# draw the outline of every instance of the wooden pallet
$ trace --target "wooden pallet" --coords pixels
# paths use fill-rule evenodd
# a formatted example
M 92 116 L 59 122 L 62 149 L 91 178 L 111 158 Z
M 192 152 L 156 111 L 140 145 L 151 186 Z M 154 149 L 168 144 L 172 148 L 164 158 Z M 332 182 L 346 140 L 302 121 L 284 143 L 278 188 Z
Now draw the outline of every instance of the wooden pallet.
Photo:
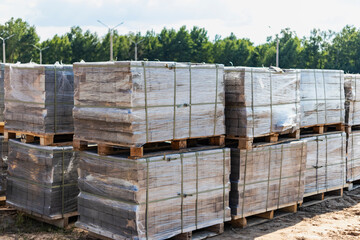
M 0 206 L 5 206 L 6 204 L 6 196 L 0 196 Z
M 347 134 L 349 134 L 354 131 L 360 131 L 360 125 L 355 125 L 351 126 L 345 126 L 345 130 Z
M 301 135 L 308 134 L 321 134 L 329 132 L 334 132 L 338 131 L 345 132 L 345 124 L 343 123 L 335 123 L 333 124 L 319 124 L 315 125 L 303 126 L 300 128 L 300 133 Z
M 0 134 L 4 134 L 4 127 L 5 123 L 4 122 L 0 122 Z
M 347 183 L 347 187 L 343 189 L 349 191 L 350 191 L 354 190 L 358 188 L 360 188 L 360 180 L 357 180 Z
M 8 141 L 10 139 L 14 139 L 18 137 L 20 137 L 22 142 L 27 143 L 31 143 L 35 142 L 39 140 L 41 146 L 58 146 L 69 145 L 69 141 L 71 142 L 73 137 L 73 133 L 69 133 L 49 134 L 41 134 L 24 131 L 16 131 L 4 129 L 4 141 Z
M 271 145 L 292 141 L 300 138 L 300 130 L 296 130 L 295 132 L 291 133 L 271 133 L 264 135 L 256 137 L 244 137 L 232 136 L 230 135 L 226 136 L 227 142 L 228 145 L 232 145 L 237 142 L 237 148 L 242 149 L 250 150 L 253 148 Z
M 264 223 L 273 219 L 285 216 L 297 212 L 297 208 L 298 204 L 297 203 L 292 205 L 269 211 L 262 213 L 257 214 L 244 217 L 238 216 L 232 216 L 232 218 L 231 223 L 233 227 L 244 228 Z
M 14 208 L 19 212 L 22 213 L 27 216 L 41 222 L 44 222 L 51 225 L 61 228 L 66 228 L 69 224 L 70 223 L 75 222 L 77 219 L 78 213 L 77 211 L 69 213 L 64 214 L 63 216 L 55 217 L 50 217 L 34 212 L 30 210 L 18 207 L 11 204 L 7 203 L 8 206 Z
M 304 194 L 303 203 L 298 205 L 301 207 L 305 207 L 312 206 L 312 205 L 320 203 L 324 201 L 333 199 L 340 198 L 343 196 L 343 192 L 344 188 L 342 187 L 340 188 L 334 188 L 329 190 L 325 190 L 318 192 L 312 193 L 308 193 Z
M 140 147 L 130 145 L 108 142 L 103 142 L 89 141 L 79 138 L 73 138 L 73 144 L 74 150 L 81 151 L 92 149 L 97 149 L 97 153 L 100 155 L 109 155 L 114 154 L 125 153 L 129 155 L 129 158 L 134 159 L 144 157 L 144 151 L 157 151 L 170 149 L 175 150 L 179 150 L 186 149 L 189 147 L 197 146 L 199 144 L 203 144 L 213 146 L 221 146 L 221 147 L 225 145 L 225 136 L 220 135 L 218 136 L 206 137 L 194 138 L 182 139 L 178 139 L 162 142 L 148 143 Z
M 179 234 L 169 239 L 176 240 L 199 240 L 204 239 L 222 234 L 224 231 L 224 223 L 219 223 L 221 224 L 218 224 L 201 229 L 195 230 L 190 232 L 184 233 Z

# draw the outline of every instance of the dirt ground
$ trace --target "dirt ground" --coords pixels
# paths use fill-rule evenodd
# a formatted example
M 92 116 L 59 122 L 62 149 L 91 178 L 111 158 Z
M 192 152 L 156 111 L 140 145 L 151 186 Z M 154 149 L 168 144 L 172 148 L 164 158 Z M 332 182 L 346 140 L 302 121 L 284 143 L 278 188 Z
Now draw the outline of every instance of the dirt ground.
M 296 214 L 292 214 L 255 226 L 243 229 L 233 228 L 227 223 L 225 232 L 221 235 L 210 239 L 215 240 L 222 239 L 226 240 L 235 239 L 257 239 L 262 240 L 267 239 L 284 240 L 337 239 L 360 239 L 360 188 L 349 192 L 343 192 L 345 197 L 326 201 L 312 206 L 301 208 Z M 26 217 L 13 211 L 8 211 L 0 210 L 0 239 L 39 239 L 43 240 L 52 239 L 92 239 L 87 232 L 73 227 L 63 230 L 44 223 L 41 223 Z

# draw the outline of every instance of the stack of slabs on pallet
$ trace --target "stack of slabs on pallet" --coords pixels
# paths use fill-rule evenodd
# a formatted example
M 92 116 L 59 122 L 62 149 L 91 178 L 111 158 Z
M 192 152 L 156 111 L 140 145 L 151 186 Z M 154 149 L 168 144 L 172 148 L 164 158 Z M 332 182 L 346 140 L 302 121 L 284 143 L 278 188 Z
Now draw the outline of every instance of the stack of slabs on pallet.
M 353 126 L 360 125 L 360 97 L 357 97 L 357 92 L 360 92 L 360 74 L 345 74 L 345 92 L 346 102 L 345 107 L 346 105 L 346 117 L 345 122 L 347 126 Z
M 24 64 L 13 64 L 5 66 L 5 112 L 4 112 L 6 123 L 5 129 L 11 131 L 18 131 L 44 134 L 73 133 L 73 120 L 72 116 L 74 88 L 73 83 L 73 75 L 72 66 L 56 64 L 52 65 Z
M 9 144 L 8 169 L 7 184 L 7 203 L 27 213 L 34 213 L 56 219 L 61 217 L 65 214 L 76 211 L 77 207 L 77 196 L 79 192 L 77 185 L 77 174 L 78 158 L 72 148 L 72 146 L 59 147 L 45 146 L 29 143 L 23 143 L 18 140 L 10 139 Z
M 255 148 L 251 150 L 231 149 L 232 154 L 231 173 L 230 179 L 231 183 L 230 204 L 232 215 L 238 218 L 242 218 L 297 204 L 302 202 L 304 191 L 304 182 L 306 158 L 306 142 L 302 141 L 294 141 L 289 143 L 285 143 Z
M 87 152 L 81 152 L 79 186 L 81 190 L 79 197 L 79 211 L 80 219 L 75 225 L 95 233 L 114 239 L 164 239 L 182 233 L 204 228 L 230 220 L 229 197 L 229 187 L 228 176 L 230 164 L 230 149 L 198 150 L 194 149 L 185 153 L 165 153 L 161 155 L 134 160 L 130 160 L 125 156 L 100 156 L 95 153 Z
M 4 138 L 9 141 L 8 171 L 7 182 L 7 203 L 13 206 L 17 209 L 34 217 L 40 216 L 40 220 L 47 222 L 51 220 L 61 221 L 65 219 L 60 225 L 53 221 L 49 222 L 59 226 L 65 226 L 68 219 L 66 214 L 76 215 L 78 190 L 77 183 L 77 164 L 78 160 L 72 146 L 72 142 L 61 142 L 59 137 L 55 142 L 55 136 L 67 134 L 72 138 L 73 127 L 72 109 L 74 100 L 72 66 L 60 65 L 40 65 L 32 64 L 13 64 L 5 66 L 5 118 L 6 122 Z M 41 141 L 42 136 L 51 136 L 52 141 Z M 21 134 L 21 141 L 15 138 Z M 40 136 L 40 143 L 34 138 Z
M 182 233 L 186 234 L 196 230 L 220 224 L 230 219 L 230 212 L 228 205 L 230 153 L 229 149 L 210 146 L 200 148 L 189 148 L 178 151 L 154 149 L 138 159 L 130 159 L 127 152 L 110 156 L 102 156 L 95 152 L 80 150 L 79 185 L 80 191 L 78 208 L 80 217 L 76 225 L 98 235 L 118 239 L 163 239 Z M 139 147 L 149 143 L 171 141 L 179 139 L 208 138 L 225 134 L 224 117 L 224 94 L 223 65 L 178 63 L 172 62 L 125 62 L 85 63 L 74 63 L 75 91 L 74 122 L 75 129 L 74 140 L 93 142 L 110 146 Z
M 0 136 L 0 197 L 5 195 L 6 189 L 6 185 L 7 167 L 8 147 L 8 143 L 4 141 L 4 140 L 3 136 Z
M 133 145 L 140 146 L 148 142 L 156 142 L 177 139 L 204 137 L 224 134 L 224 102 L 223 65 L 174 63 L 175 62 L 133 62 L 126 61 L 122 62 L 86 63 L 74 63 L 75 85 L 74 125 L 75 127 L 74 138 L 100 142 L 108 142 L 126 145 Z
M 269 135 L 273 133 L 291 133 L 299 129 L 300 113 L 300 97 L 299 93 L 300 73 L 298 70 L 276 71 L 273 69 L 242 67 L 225 67 L 226 113 L 226 131 L 227 135 L 251 138 Z
M 260 214 L 287 207 L 293 207 L 302 202 L 304 190 L 304 179 L 306 155 L 306 143 L 292 139 L 280 144 L 276 142 L 259 145 L 253 141 L 249 142 L 251 146 L 240 144 L 231 150 L 231 181 L 230 204 L 233 220 L 241 219 L 246 221 L 246 217 Z M 227 67 L 225 71 L 226 109 L 226 123 L 227 137 L 233 140 L 235 135 L 241 139 L 252 139 L 273 134 L 282 134 L 298 132 L 300 121 L 300 72 L 296 70 L 284 70 L 271 68 Z
M 300 93 L 301 99 L 300 101 L 301 105 L 301 120 L 300 127 L 308 127 L 320 125 L 337 124 L 344 124 L 345 113 L 344 78 L 344 72 L 341 70 L 331 70 L 309 69 L 301 69 Z
M 324 130 L 302 135 L 302 140 L 307 141 L 307 160 L 305 178 L 305 196 L 310 196 L 329 191 L 341 189 L 346 185 L 346 134 L 343 132 L 334 132 L 326 131 L 326 126 L 336 126 L 336 130 L 344 131 L 345 119 L 345 102 L 344 79 L 344 72 L 341 70 L 330 70 L 309 69 L 305 70 L 301 70 L 301 128 L 319 126 Z
M 307 155 L 305 177 L 305 196 L 310 196 L 315 194 L 334 190 L 341 189 L 346 185 L 346 132 L 338 132 L 312 136 L 303 138 L 301 139 L 307 142 Z
M 345 74 L 345 84 L 346 106 L 346 120 L 345 122 L 347 126 L 348 140 L 347 168 L 347 181 L 352 182 L 360 180 L 360 157 L 359 153 L 360 127 L 360 97 L 356 97 L 360 91 L 360 74 Z

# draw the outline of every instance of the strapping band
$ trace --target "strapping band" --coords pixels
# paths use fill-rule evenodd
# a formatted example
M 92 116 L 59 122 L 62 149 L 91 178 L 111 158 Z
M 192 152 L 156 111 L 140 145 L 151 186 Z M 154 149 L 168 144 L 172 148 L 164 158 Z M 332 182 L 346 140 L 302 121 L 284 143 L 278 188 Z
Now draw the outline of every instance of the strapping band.
M 149 142 L 149 134 L 148 117 L 148 109 L 147 92 L 147 84 L 146 75 L 145 62 L 142 62 L 143 69 L 144 81 L 144 93 L 145 109 L 145 113 L 146 129 L 146 142 Z

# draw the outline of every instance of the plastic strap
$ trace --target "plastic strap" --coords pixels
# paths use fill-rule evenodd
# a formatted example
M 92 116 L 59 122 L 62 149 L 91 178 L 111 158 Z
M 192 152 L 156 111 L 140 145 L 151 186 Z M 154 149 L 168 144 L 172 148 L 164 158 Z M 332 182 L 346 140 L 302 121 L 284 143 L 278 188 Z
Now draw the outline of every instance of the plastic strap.
M 344 168 L 347 166 L 344 166 L 344 160 L 343 162 L 344 157 L 343 152 L 344 154 L 344 137 L 342 132 L 341 134 L 341 159 L 342 165 L 341 163 L 342 170 L 341 179 L 343 187 L 345 186 L 346 178 L 344 181 L 345 176 L 344 175 Z
M 280 203 L 281 189 L 282 172 L 283 158 L 283 145 L 281 145 L 281 156 L 280 171 L 279 187 L 278 190 L 278 200 L 277 207 L 279 208 Z
M 327 135 L 325 135 L 325 188 L 327 192 L 328 189 L 328 142 Z
M 226 207 L 225 202 L 226 204 L 225 198 L 226 176 L 226 159 L 225 148 L 222 149 L 223 153 L 223 220 L 225 223 L 226 215 Z
M 64 168 L 64 154 L 65 156 L 64 148 L 62 148 L 63 152 L 62 150 L 62 217 L 64 217 L 64 208 L 65 200 L 64 189 L 65 191 L 64 186 L 64 176 L 65 172 L 64 174 L 65 169 Z
M 315 139 L 317 147 L 316 148 L 316 173 L 315 171 L 316 176 L 315 180 L 316 186 L 315 184 L 316 190 L 317 193 L 319 191 L 318 180 L 318 174 L 319 158 L 319 137 L 316 137 L 316 141 Z
M 195 209 L 195 227 L 197 230 L 198 226 L 198 178 L 199 180 L 198 171 L 198 157 L 199 153 L 197 152 L 195 152 L 196 160 L 196 192 Z
M 298 95 L 300 91 L 300 86 L 299 71 L 296 71 L 296 84 L 295 99 L 296 97 L 295 102 L 296 117 L 296 121 L 297 123 L 299 118 L 300 119 L 298 115 L 298 113 L 299 109 L 298 111 L 299 106 L 298 105 L 300 104 L 298 99 L 299 97 Z
M 148 117 L 148 109 L 147 92 L 147 88 L 146 71 L 145 62 L 142 62 L 143 69 L 144 81 L 144 94 L 145 108 L 145 112 L 146 128 L 146 142 L 149 142 L 149 134 Z
M 254 88 L 253 84 L 254 86 L 253 79 L 253 68 L 251 68 L 251 99 L 252 97 L 251 102 L 252 118 L 252 137 L 255 137 L 255 121 L 254 116 L 255 118 L 254 109 Z
M 218 64 L 214 65 L 216 66 L 216 85 L 215 100 L 215 105 L 214 120 L 214 135 L 216 135 L 216 129 L 217 115 L 217 111 L 218 95 Z
M 340 86 L 339 92 L 340 96 L 340 122 L 343 122 L 343 113 L 342 115 L 343 111 L 344 105 L 342 101 L 342 94 L 344 91 L 344 85 L 341 80 L 342 80 L 342 73 L 343 72 L 339 71 L 340 75 L 340 79 L 339 77 L 340 82 L 339 86 Z
M 301 152 L 300 165 L 299 178 L 298 182 L 299 184 L 298 191 L 298 195 L 297 202 L 302 200 L 302 198 L 300 198 L 301 182 L 302 171 L 303 171 L 302 167 L 304 159 L 303 160 L 304 156 L 304 147 L 305 143 L 303 140 L 301 147 Z M 306 163 L 306 158 L 305 161 Z
M 269 145 L 268 149 L 269 147 L 269 160 L 268 165 L 269 163 L 268 169 L 268 173 L 267 186 L 267 190 L 266 205 L 266 211 L 268 211 L 268 200 L 269 194 L 270 182 L 270 178 L 271 162 L 271 148 Z
M 148 225 L 149 219 L 148 221 L 149 209 L 148 211 L 149 205 L 149 158 L 146 158 L 147 172 L 146 183 L 146 196 L 145 219 L 146 223 L 145 221 L 146 235 L 146 239 L 148 239 L 148 229 L 149 229 Z
M 57 75 L 56 66 L 54 66 L 54 133 L 58 132 L 57 131 L 57 127 L 56 123 L 57 115 L 56 113 L 57 109 L 57 91 L 56 87 L 57 83 Z M 44 69 L 46 75 L 46 68 L 45 70 Z
M 272 91 L 272 76 L 271 72 L 269 72 L 270 76 L 270 133 L 274 132 L 273 131 L 273 106 Z
M 244 172 L 244 176 L 243 174 L 244 178 L 243 193 L 242 208 L 242 217 L 244 217 L 244 210 L 245 200 L 245 196 L 246 176 L 247 166 L 248 154 L 248 150 L 246 150 L 245 163 Z M 240 152 L 240 157 L 241 155 L 241 150 Z M 241 161 L 241 156 L 240 159 Z
M 181 152 L 180 156 L 181 162 L 181 195 L 180 193 L 181 197 L 181 233 L 183 233 L 183 206 L 184 202 L 183 204 L 184 197 L 183 186 L 183 155 Z
M 354 103 L 353 108 L 352 122 L 353 123 L 349 125 L 355 125 L 355 105 L 357 97 L 356 95 L 357 94 L 353 94 L 355 97 L 352 102 Z M 355 75 L 355 81 L 354 79 L 355 85 L 355 93 L 356 93 L 357 87 L 357 80 L 356 76 L 358 75 Z M 349 109 L 351 105 L 351 102 L 349 102 Z
M 314 74 L 315 90 L 316 104 L 316 108 L 317 120 L 316 124 L 319 124 L 319 119 L 318 104 L 318 91 L 317 84 L 316 75 L 316 71 L 314 68 L 313 72 Z
M 189 64 L 189 85 L 190 83 L 189 90 L 189 137 L 191 137 L 191 129 L 192 113 L 192 79 L 191 68 L 191 64 Z
M 173 115 L 173 139 L 176 139 L 176 97 L 177 99 L 176 92 L 176 84 L 177 86 L 176 77 L 176 63 L 174 63 L 174 98 Z
M 324 74 L 324 70 L 322 70 L 323 82 L 323 88 L 324 96 L 325 112 L 325 124 L 327 124 L 327 104 L 326 89 L 325 78 Z

